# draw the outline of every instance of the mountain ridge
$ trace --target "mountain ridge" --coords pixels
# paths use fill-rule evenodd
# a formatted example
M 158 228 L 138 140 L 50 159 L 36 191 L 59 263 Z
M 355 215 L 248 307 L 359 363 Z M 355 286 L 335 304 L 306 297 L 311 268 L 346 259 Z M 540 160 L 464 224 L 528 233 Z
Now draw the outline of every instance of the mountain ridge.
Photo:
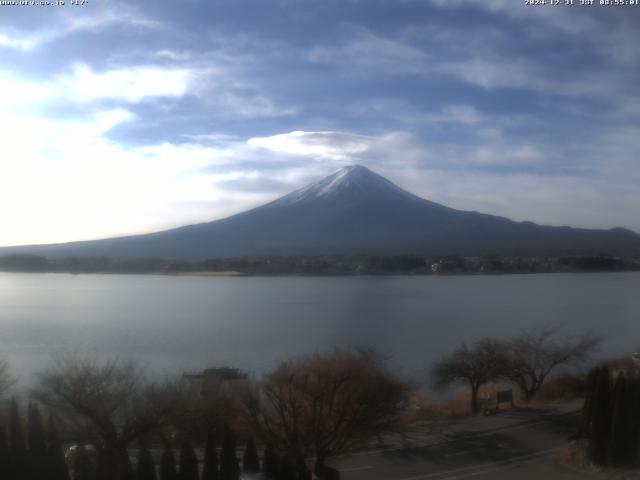
M 185 259 L 243 256 L 353 254 L 388 254 L 539 255 L 593 254 L 604 252 L 612 254 L 640 254 L 640 235 L 620 227 L 608 230 L 545 226 L 526 221 L 518 222 L 502 217 L 471 211 L 458 210 L 424 199 L 406 191 L 364 166 L 352 165 L 341 169 L 322 179 L 259 207 L 221 219 L 147 234 L 88 241 L 0 248 L 0 253 L 30 253 L 55 257 L 61 256 L 132 258 L 155 257 Z

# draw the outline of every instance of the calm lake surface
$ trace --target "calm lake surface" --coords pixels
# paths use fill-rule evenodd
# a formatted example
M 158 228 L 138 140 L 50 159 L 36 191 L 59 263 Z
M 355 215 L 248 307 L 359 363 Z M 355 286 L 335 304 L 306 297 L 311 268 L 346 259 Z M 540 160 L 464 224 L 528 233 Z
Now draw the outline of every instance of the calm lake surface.
M 484 336 L 509 336 L 535 324 L 552 322 L 563 325 L 569 333 L 592 329 L 607 335 L 602 354 L 631 352 L 640 346 L 640 273 L 509 275 L 497 276 L 261 277 L 214 278 L 137 275 L 0 274 L 0 355 L 8 359 L 24 385 L 33 380 L 33 373 L 47 365 L 55 355 L 68 350 L 103 357 L 136 358 L 153 372 L 177 373 L 219 365 L 234 365 L 259 375 L 273 368 L 279 360 L 292 356 L 345 345 L 376 346 L 391 355 L 391 364 L 417 380 L 423 380 L 432 361 L 460 343 Z

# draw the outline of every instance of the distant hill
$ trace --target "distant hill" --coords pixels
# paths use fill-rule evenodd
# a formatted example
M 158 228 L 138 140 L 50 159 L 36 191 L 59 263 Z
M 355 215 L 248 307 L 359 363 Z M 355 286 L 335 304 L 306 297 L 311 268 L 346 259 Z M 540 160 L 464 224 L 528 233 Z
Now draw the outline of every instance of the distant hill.
M 0 248 L 0 254 L 33 254 L 59 257 L 63 256 L 129 258 L 158 257 L 173 259 L 202 259 L 215 257 L 335 254 L 381 254 L 390 255 L 406 253 L 422 254 L 495 255 L 542 255 L 640 254 L 640 235 L 622 228 L 604 230 L 543 226 L 528 222 L 516 222 L 503 217 L 453 209 L 418 197 L 400 188 L 381 176 L 362 166 L 348 166 L 317 182 L 260 207 L 224 219 L 148 234 L 93 241 L 46 245 Z

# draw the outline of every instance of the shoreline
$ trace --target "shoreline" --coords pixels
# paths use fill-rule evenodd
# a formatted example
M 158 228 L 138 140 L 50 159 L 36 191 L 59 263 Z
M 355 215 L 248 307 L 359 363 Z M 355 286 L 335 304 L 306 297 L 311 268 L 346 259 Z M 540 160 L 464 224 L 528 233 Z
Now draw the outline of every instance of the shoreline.
M 252 272 L 232 271 L 188 271 L 174 272 L 152 271 L 87 271 L 55 270 L 32 271 L 0 270 L 0 274 L 53 274 L 76 275 L 134 275 L 157 276 L 190 277 L 218 278 L 241 277 L 311 277 L 315 278 L 332 277 L 445 277 L 478 276 L 490 277 L 520 275 L 570 274 L 605 274 L 638 273 L 640 269 L 628 269 L 626 270 L 578 270 L 556 271 L 530 271 L 498 272 L 446 272 L 442 273 L 420 272 L 333 272 L 321 273 L 299 272 Z
M 157 272 L 165 275 L 186 276 L 209 277 L 232 277 L 247 276 L 248 274 L 244 272 L 236 271 L 195 271 L 191 272 L 164 273 Z

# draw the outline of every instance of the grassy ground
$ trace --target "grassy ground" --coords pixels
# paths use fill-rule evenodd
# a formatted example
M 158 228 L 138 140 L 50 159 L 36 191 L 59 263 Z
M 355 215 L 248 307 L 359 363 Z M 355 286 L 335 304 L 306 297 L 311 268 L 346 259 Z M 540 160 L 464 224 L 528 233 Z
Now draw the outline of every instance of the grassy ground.
M 550 378 L 532 402 L 526 402 L 518 390 L 512 385 L 501 383 L 487 384 L 480 389 L 478 398 L 481 412 L 488 410 L 494 411 L 496 407 L 496 392 L 504 390 L 513 389 L 514 403 L 517 409 L 530 408 L 534 409 L 555 404 L 574 402 L 583 398 L 584 392 L 583 385 L 587 375 L 580 374 L 562 374 Z M 415 394 L 410 401 L 414 407 L 403 415 L 402 420 L 404 424 L 423 424 L 451 419 L 459 418 L 471 415 L 470 398 L 469 388 L 461 388 L 447 401 L 437 401 L 428 395 L 420 394 Z M 500 410 L 507 410 L 511 408 L 509 404 L 500 404 Z

